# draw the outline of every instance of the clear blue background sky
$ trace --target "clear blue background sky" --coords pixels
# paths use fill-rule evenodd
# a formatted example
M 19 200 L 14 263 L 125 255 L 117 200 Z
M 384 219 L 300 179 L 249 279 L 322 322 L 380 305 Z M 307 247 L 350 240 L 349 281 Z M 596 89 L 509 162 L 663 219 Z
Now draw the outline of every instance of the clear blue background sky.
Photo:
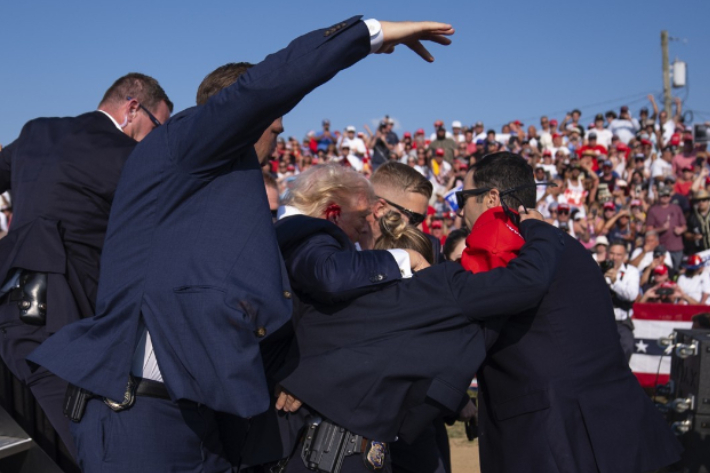
M 40 116 L 68 116 L 95 109 L 104 91 L 116 78 L 132 70 L 157 77 L 179 110 L 192 106 L 197 86 L 206 74 L 223 63 L 235 61 L 257 62 L 304 32 L 329 26 L 354 14 L 386 20 L 435 20 L 452 23 L 456 30 L 451 47 L 431 46 L 436 62 L 428 65 L 407 49 L 367 58 L 310 95 L 285 118 L 286 134 L 301 137 L 308 131 L 319 129 L 322 118 L 330 118 L 336 130 L 352 124 L 359 129 L 387 114 L 398 120 L 397 132 L 423 127 L 430 133 L 434 119 L 444 119 L 448 127 L 455 118 L 469 125 L 478 119 L 497 129 L 511 118 L 537 124 L 541 113 L 562 119 L 565 111 L 580 107 L 585 125 L 594 114 L 628 104 L 635 116 L 650 91 L 660 96 L 662 88 L 660 30 L 688 41 L 670 43 L 671 61 L 676 57 L 687 62 L 690 88 L 673 90 L 675 94 L 685 98 L 685 109 L 695 110 L 695 121 L 710 120 L 710 27 L 710 1 L 662 1 L 598 0 L 591 2 L 545 1 L 385 1 L 333 2 L 305 0 L 255 2 L 235 1 L 103 1 L 3 1 L 0 5 L 0 59 L 0 144 L 14 141 L 25 121 Z

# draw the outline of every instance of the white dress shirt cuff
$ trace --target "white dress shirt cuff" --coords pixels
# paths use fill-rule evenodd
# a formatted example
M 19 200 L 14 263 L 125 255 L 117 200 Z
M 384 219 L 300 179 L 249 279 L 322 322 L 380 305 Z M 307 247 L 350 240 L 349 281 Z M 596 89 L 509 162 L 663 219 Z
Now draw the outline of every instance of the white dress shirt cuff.
M 409 255 L 405 250 L 401 249 L 391 249 L 387 250 L 395 259 L 399 267 L 401 276 L 403 278 L 409 278 L 413 276 L 411 269 L 411 263 Z
M 379 21 L 375 19 L 369 19 L 364 21 L 370 33 L 371 53 L 377 53 L 380 49 L 383 43 L 384 36 L 383 34 L 381 25 Z

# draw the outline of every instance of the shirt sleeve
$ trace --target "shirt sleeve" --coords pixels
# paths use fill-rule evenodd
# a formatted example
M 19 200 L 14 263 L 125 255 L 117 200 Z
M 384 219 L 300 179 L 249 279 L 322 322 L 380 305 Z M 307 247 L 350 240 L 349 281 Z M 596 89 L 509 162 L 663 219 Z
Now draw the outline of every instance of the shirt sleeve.
M 639 292 L 640 282 L 639 271 L 632 267 L 627 266 L 624 271 L 623 277 L 617 277 L 616 281 L 611 286 L 611 290 L 615 292 L 621 299 L 628 301 L 634 301 L 637 297 Z
M 405 250 L 401 249 L 391 249 L 387 250 L 394 258 L 396 262 L 399 267 L 402 278 L 408 278 L 412 277 L 411 264 L 409 254 Z
M 363 21 L 367 27 L 370 34 L 371 53 L 377 53 L 380 49 L 383 43 L 384 37 L 381 25 L 379 21 L 374 19 L 370 19 Z

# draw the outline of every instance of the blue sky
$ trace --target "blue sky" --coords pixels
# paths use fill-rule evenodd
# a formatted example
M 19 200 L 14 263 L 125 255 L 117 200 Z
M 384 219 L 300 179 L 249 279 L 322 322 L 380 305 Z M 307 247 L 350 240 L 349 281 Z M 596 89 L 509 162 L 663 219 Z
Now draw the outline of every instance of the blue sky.
M 548 1 L 388 1 L 332 2 L 304 0 L 287 2 L 204 1 L 13 1 L 7 0 L 0 7 L 0 61 L 0 143 L 11 143 L 26 121 L 35 117 L 75 115 L 94 109 L 106 88 L 118 77 L 133 70 L 157 77 L 179 110 L 192 106 L 197 86 L 206 74 L 223 63 L 235 61 L 257 62 L 301 34 L 357 14 L 384 20 L 434 20 L 452 23 L 456 30 L 451 47 L 430 46 L 437 61 L 429 65 L 407 50 L 367 58 L 311 94 L 285 118 L 286 136 L 303 136 L 308 130 L 318 130 L 322 118 L 329 118 L 336 130 L 352 124 L 359 129 L 387 114 L 397 120 L 399 132 L 423 127 L 430 133 L 434 120 L 472 122 L 483 120 L 488 128 L 516 118 L 536 125 L 541 113 L 562 119 L 565 111 L 580 107 L 584 124 L 590 122 L 593 114 L 629 104 L 635 116 L 650 91 L 659 97 L 662 89 L 660 31 L 666 28 L 671 36 L 688 40 L 670 43 L 671 62 L 676 56 L 688 64 L 689 87 L 672 91 L 685 99 L 684 108 L 695 112 L 695 121 L 710 120 L 710 89 L 706 85 L 709 76 L 710 3 L 705 0 L 668 2 L 627 0 L 584 2 Z

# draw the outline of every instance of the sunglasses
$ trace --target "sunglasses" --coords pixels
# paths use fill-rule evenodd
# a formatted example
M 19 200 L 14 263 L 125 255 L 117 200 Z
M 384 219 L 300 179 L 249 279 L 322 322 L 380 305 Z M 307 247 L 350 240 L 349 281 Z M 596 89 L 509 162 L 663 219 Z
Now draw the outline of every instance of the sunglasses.
M 426 219 L 426 215 L 412 211 L 386 199 L 379 196 L 375 196 L 385 201 L 389 205 L 393 207 L 407 217 L 410 225 L 415 227 L 422 223 Z
M 162 125 L 162 123 L 145 107 L 139 102 L 138 103 L 139 108 L 143 110 L 147 115 L 150 120 L 154 125 L 156 127 L 158 127 Z M 129 96 L 125 99 L 129 101 L 134 99 L 133 98 Z
M 459 209 L 463 209 L 465 205 L 468 198 L 470 197 L 483 195 L 487 193 L 493 189 L 484 187 L 483 188 L 466 190 L 458 191 L 455 193 L 457 204 Z
M 560 215 L 569 215 L 569 210 L 559 210 L 558 213 Z

